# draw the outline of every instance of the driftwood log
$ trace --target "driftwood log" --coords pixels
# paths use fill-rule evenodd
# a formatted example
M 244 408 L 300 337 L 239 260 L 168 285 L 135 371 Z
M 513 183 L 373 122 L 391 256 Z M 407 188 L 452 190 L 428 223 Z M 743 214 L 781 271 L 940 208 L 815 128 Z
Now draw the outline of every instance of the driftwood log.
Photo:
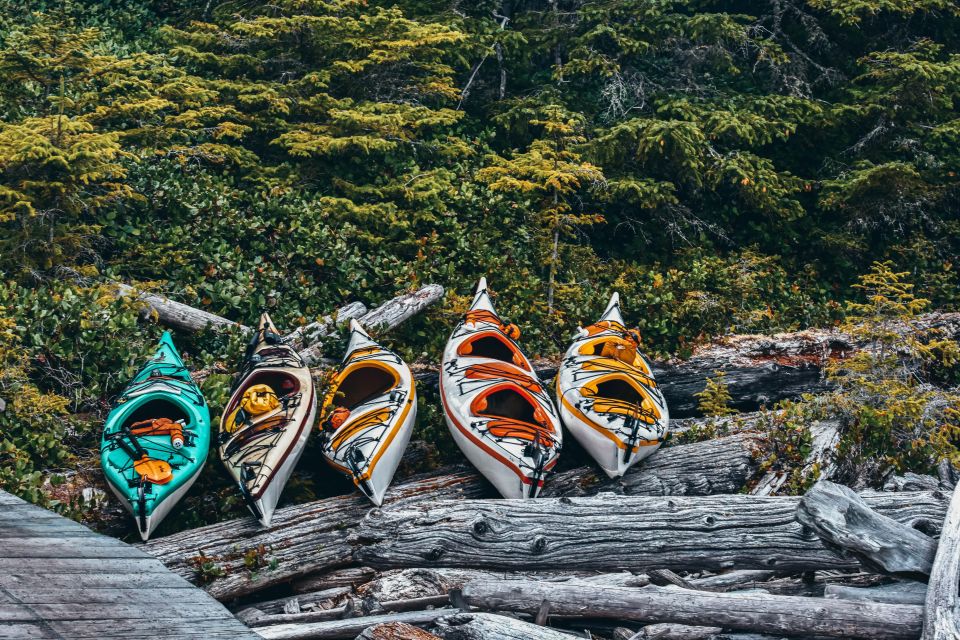
M 936 541 L 918 530 L 874 511 L 862 497 L 847 487 L 822 480 L 808 491 L 799 502 L 796 515 L 798 521 L 815 532 L 830 545 L 852 552 L 867 566 L 875 567 L 888 574 L 912 576 L 929 575 L 937 547 Z
M 944 522 L 939 544 L 930 574 L 925 601 L 922 640 L 955 640 L 960 638 L 960 597 L 957 592 L 960 587 L 960 484 L 954 490 L 948 512 Z
M 367 628 L 357 636 L 356 640 L 440 640 L 437 636 L 422 629 L 406 623 L 396 622 L 389 622 L 375 625 Z
M 659 623 L 645 626 L 638 633 L 627 636 L 631 640 L 710 640 L 723 631 L 721 627 L 711 627 L 682 625 L 671 623 Z
M 322 622 L 285 624 L 257 627 L 256 632 L 268 640 L 315 640 L 338 639 L 354 639 L 367 628 L 380 624 L 400 622 L 412 625 L 429 625 L 442 616 L 458 613 L 458 610 L 446 608 L 421 611 L 352 618 Z
M 838 584 L 827 584 L 824 591 L 825 598 L 898 604 L 924 605 L 928 586 L 922 582 L 906 581 L 868 587 L 854 587 Z
M 732 495 L 698 497 L 625 497 L 605 494 L 589 498 L 539 499 L 535 501 L 436 500 L 394 505 L 369 512 L 357 534 L 359 548 L 355 556 L 361 563 L 378 568 L 429 566 L 548 570 L 561 566 L 568 569 L 643 571 L 660 567 L 675 570 L 770 569 L 799 572 L 823 569 L 848 569 L 860 566 L 856 559 L 835 553 L 794 520 L 799 498 Z M 942 519 L 947 507 L 943 494 L 921 492 L 865 495 L 869 507 L 905 524 Z
M 228 600 L 281 583 L 304 579 L 296 588 L 302 592 L 317 591 L 343 584 L 357 584 L 370 575 L 358 569 L 345 569 L 341 579 L 321 577 L 312 582 L 307 577 L 311 574 L 343 568 L 351 564 L 353 547 L 346 539 L 371 508 L 370 502 L 357 493 L 278 509 L 269 528 L 263 528 L 250 516 L 157 538 L 143 545 L 143 550 L 157 557 L 176 573 L 198 584 L 220 600 Z M 750 466 L 751 436 L 740 434 L 721 439 L 667 448 L 635 467 L 622 479 L 621 492 L 633 495 L 660 495 L 664 490 L 662 482 L 644 473 L 648 465 L 654 466 L 657 475 L 669 479 L 671 488 L 691 495 L 739 489 L 746 482 Z M 494 490 L 473 470 L 455 469 L 395 484 L 388 492 L 385 504 L 389 506 L 454 498 L 483 498 L 495 496 Z M 263 563 L 268 566 L 255 572 L 248 571 L 244 558 L 246 551 L 259 549 L 264 548 Z M 204 558 L 226 574 L 204 581 L 198 568 Z M 593 467 L 580 467 L 569 472 L 571 477 L 597 475 Z M 586 491 L 572 481 L 557 483 L 568 491 Z M 691 459 L 700 461 L 699 469 L 689 465 Z M 645 482 L 632 481 L 635 476 L 648 478 Z
M 284 342 L 298 349 L 318 343 L 335 333 L 338 325 L 344 325 L 351 319 L 361 317 L 369 311 L 363 303 L 357 302 L 352 302 L 340 308 L 334 314 L 325 316 L 318 320 L 299 327 L 284 337 Z
M 140 292 L 127 284 L 114 284 L 116 298 L 135 298 L 144 305 L 144 313 L 166 326 L 193 333 L 209 328 L 238 329 L 246 334 L 251 328 L 218 315 L 177 302 L 161 295 L 145 292 Z
M 359 317 L 358 320 L 373 336 L 397 326 L 442 299 L 444 294 L 444 288 L 438 284 L 427 285 L 416 291 L 398 296 Z M 307 364 L 317 364 L 321 362 L 322 354 L 322 343 L 314 343 L 300 351 L 300 355 Z
M 436 621 L 433 628 L 434 633 L 445 640 L 571 640 L 574 636 L 568 633 L 505 616 L 486 613 L 459 613 L 454 615 L 444 616 Z
M 476 581 L 464 587 L 463 598 L 469 605 L 488 610 L 521 612 L 534 615 L 544 600 L 549 601 L 552 613 L 564 615 L 650 622 L 669 622 L 700 626 L 720 626 L 726 629 L 743 630 L 762 633 L 872 639 L 915 639 L 920 632 L 922 621 L 922 607 L 760 594 L 714 593 L 674 588 L 648 587 L 641 588 L 605 587 L 586 589 L 575 581 L 564 583 L 549 583 L 533 581 Z

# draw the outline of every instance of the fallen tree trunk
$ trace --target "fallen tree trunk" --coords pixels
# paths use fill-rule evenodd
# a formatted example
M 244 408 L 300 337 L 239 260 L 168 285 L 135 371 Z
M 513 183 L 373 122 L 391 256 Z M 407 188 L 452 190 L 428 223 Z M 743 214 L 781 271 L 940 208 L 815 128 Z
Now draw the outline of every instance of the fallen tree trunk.
M 129 285 L 116 283 L 116 297 L 133 297 L 144 304 L 144 315 L 151 317 L 165 326 L 193 333 L 209 328 L 237 329 L 244 333 L 251 331 L 250 327 L 235 322 L 221 316 L 180 303 L 161 295 L 138 291 Z
M 202 586 L 217 599 L 226 600 L 258 591 L 276 584 L 351 565 L 352 546 L 345 540 L 372 506 L 358 493 L 282 508 L 277 511 L 270 528 L 265 529 L 249 516 L 155 539 L 141 546 L 145 551 L 157 557 L 173 571 Z M 744 477 L 750 470 L 749 451 L 752 441 L 742 434 L 716 440 L 667 448 L 634 467 L 622 480 L 622 492 L 636 495 L 661 494 L 665 486 L 645 471 L 649 465 L 659 475 L 671 479 L 669 487 L 692 494 L 714 491 L 738 490 L 746 480 L 737 485 L 736 478 Z M 495 496 L 488 483 L 472 470 L 456 469 L 394 485 L 387 494 L 385 505 L 401 504 L 445 498 L 482 498 Z M 315 582 L 298 586 L 299 591 L 318 591 L 339 584 L 357 584 L 370 574 L 355 569 L 345 571 L 342 582 L 331 582 L 321 577 Z M 244 555 L 249 550 L 258 550 L 262 544 L 265 551 L 261 556 L 265 567 L 254 572 L 248 570 Z M 570 488 L 578 475 L 597 475 L 592 467 L 580 467 L 569 472 L 569 483 L 561 479 L 560 486 Z M 226 574 L 210 579 L 211 571 L 201 574 L 199 567 L 204 558 Z M 688 460 L 697 460 L 703 466 L 694 469 Z
M 948 513 L 945 519 L 937 550 L 930 574 L 925 601 L 922 640 L 955 640 L 960 637 L 960 597 L 957 592 L 960 587 L 960 484 L 954 490 Z
M 610 570 L 643 571 L 656 568 L 677 570 L 772 569 L 795 572 L 822 569 L 848 569 L 860 566 L 856 559 L 836 554 L 794 520 L 799 498 L 732 495 L 697 497 L 627 497 L 604 494 L 590 498 L 548 498 L 531 501 L 438 500 L 389 506 L 369 513 L 359 528 L 357 561 L 376 568 L 423 566 L 469 567 L 491 569 L 551 570 L 561 566 L 568 570 Z M 880 512 L 904 523 L 941 519 L 946 510 L 944 495 L 936 493 L 867 494 L 865 502 Z
M 436 609 L 432 610 L 370 616 L 331 621 L 300 624 L 284 624 L 259 627 L 255 631 L 267 640 L 302 640 L 353 639 L 369 627 L 385 623 L 400 622 L 412 625 L 429 625 L 442 616 L 458 613 L 457 609 Z
M 445 616 L 436 621 L 433 629 L 435 633 L 445 640 L 570 640 L 574 635 L 505 616 L 486 613 L 459 613 L 454 615 Z
M 755 434 L 737 434 L 687 445 L 664 448 L 619 479 L 611 479 L 593 467 L 581 467 L 549 475 L 541 495 L 545 497 L 582 496 L 608 491 L 629 495 L 668 496 L 706 495 L 738 492 L 751 480 L 759 468 L 759 460 L 756 454 L 760 440 Z
M 807 635 L 878 640 L 915 639 L 921 628 L 922 611 L 921 607 L 760 594 L 714 593 L 674 588 L 650 587 L 639 589 L 616 587 L 603 587 L 587 590 L 575 582 L 559 584 L 530 581 L 476 581 L 464 587 L 463 598 L 469 605 L 490 610 L 535 613 L 545 599 L 549 601 L 553 612 L 559 615 L 651 622 L 669 622 L 698 626 L 719 626 L 723 628 L 773 634 Z
M 804 495 L 797 508 L 796 518 L 800 523 L 816 532 L 828 544 L 853 553 L 867 566 L 874 567 L 888 574 L 912 576 L 929 574 L 937 548 L 937 542 L 919 531 L 876 512 L 856 493 L 847 487 L 822 480 Z
M 355 640 L 440 640 L 437 636 L 422 629 L 405 623 L 397 622 L 379 624 L 366 628 Z
M 824 598 L 860 601 L 866 601 L 893 604 L 906 604 L 922 606 L 925 601 L 927 586 L 923 582 L 899 582 L 871 587 L 852 587 L 844 585 L 832 584 L 825 585 Z
M 364 304 L 359 302 L 352 302 L 340 308 L 334 314 L 323 317 L 319 320 L 302 326 L 284 336 L 284 342 L 298 349 L 321 342 L 325 338 L 335 334 L 337 326 L 347 323 L 350 319 L 362 317 L 368 310 Z
M 358 322 L 372 335 L 382 333 L 397 326 L 443 298 L 444 288 L 438 284 L 427 285 L 416 291 L 398 296 L 359 317 Z M 300 351 L 300 355 L 307 364 L 315 364 L 321 361 L 322 354 L 320 345 L 314 344 Z
M 370 502 L 360 494 L 350 494 L 277 509 L 270 528 L 264 528 L 251 516 L 205 526 L 149 541 L 139 548 L 161 560 L 170 570 L 204 587 L 215 599 L 228 600 L 320 571 L 339 568 L 352 564 L 353 547 L 346 540 L 348 533 L 363 517 L 370 508 Z M 486 497 L 490 491 L 474 472 L 463 470 L 442 475 L 416 479 L 389 489 L 386 499 L 388 503 L 402 504 L 407 501 L 432 500 L 441 497 Z M 251 573 L 244 556 L 250 549 L 255 551 L 264 567 Z M 217 569 L 202 573 L 198 568 L 204 561 Z M 204 581 L 211 573 L 222 574 Z
M 645 626 L 637 633 L 630 636 L 630 640 L 710 640 L 724 630 L 719 627 L 713 627 L 682 625 L 670 623 L 659 623 Z

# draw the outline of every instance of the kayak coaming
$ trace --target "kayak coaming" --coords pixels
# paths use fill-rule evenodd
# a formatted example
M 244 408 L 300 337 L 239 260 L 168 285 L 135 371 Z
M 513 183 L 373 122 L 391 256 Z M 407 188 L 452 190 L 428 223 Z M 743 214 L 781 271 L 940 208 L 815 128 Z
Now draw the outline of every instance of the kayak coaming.
M 302 454 L 317 414 L 316 394 L 310 370 L 296 351 L 290 346 L 282 343 L 279 333 L 268 314 L 264 312 L 260 319 L 257 331 L 251 339 L 243 368 L 238 376 L 220 421 L 219 450 L 221 458 L 228 472 L 237 484 L 248 507 L 263 526 L 269 526 L 280 495 Z M 228 453 L 237 436 L 244 434 L 243 428 L 231 434 L 226 427 L 227 419 L 239 405 L 245 391 L 259 380 L 271 376 L 293 380 L 298 388 L 282 397 L 278 413 L 264 414 L 264 419 L 284 416 L 283 424 L 271 427 L 276 436 L 270 445 L 258 444 L 254 447 L 239 445 L 235 452 Z M 244 463 L 259 465 L 260 469 L 253 478 L 244 481 L 242 467 Z M 287 398 L 291 395 L 299 395 L 296 404 L 291 407 Z M 261 457 L 255 458 L 250 454 L 266 448 Z M 252 488 L 248 486 L 251 479 L 255 480 Z M 291 423 L 296 426 L 288 431 Z
M 321 426 L 323 437 L 322 450 L 327 461 L 333 468 L 348 475 L 356 486 L 376 505 L 380 506 L 411 437 L 417 414 L 417 395 L 412 371 L 399 355 L 372 340 L 359 323 L 353 318 L 350 323 L 350 340 L 340 368 L 331 381 L 331 386 L 323 404 L 323 412 L 325 416 L 334 404 L 341 385 L 352 374 L 364 368 L 373 367 L 390 374 L 394 382 L 388 388 L 351 408 L 349 417 L 332 432 Z M 351 469 L 349 457 L 359 450 L 365 464 Z M 364 420 L 376 420 L 364 427 Z
M 162 335 L 156 352 L 144 365 L 114 402 L 105 422 L 101 443 L 101 465 L 110 489 L 135 519 L 141 538 L 147 540 L 164 518 L 194 483 L 206 461 L 211 440 L 211 422 L 209 408 L 202 394 L 188 373 L 172 340 L 171 332 L 167 331 Z M 169 436 L 155 435 L 137 436 L 137 441 L 151 457 L 178 465 L 170 482 L 163 484 L 146 483 L 145 490 L 149 484 L 149 495 L 144 493 L 145 514 L 140 513 L 138 474 L 133 470 L 133 459 L 108 437 L 118 432 L 125 423 L 141 408 L 152 402 L 163 402 L 176 407 L 186 419 L 184 430 L 190 435 L 182 448 L 174 449 L 169 443 Z
M 536 375 L 531 364 L 513 338 L 507 333 L 489 298 L 485 278 L 481 278 L 469 311 L 452 333 L 443 353 L 440 380 L 440 395 L 446 421 L 453 438 L 470 462 L 507 498 L 535 498 L 543 486 L 545 475 L 556 465 L 562 445 L 562 435 L 559 416 L 546 388 Z M 500 390 L 509 390 L 525 398 L 535 413 L 539 408 L 546 423 L 542 427 L 549 435 L 550 441 L 541 443 L 537 434 L 534 441 L 544 459 L 537 463 L 528 452 L 530 443 L 515 442 L 520 438 L 493 436 L 487 427 L 498 418 L 484 414 L 478 415 L 473 409 L 475 400 L 495 393 Z M 507 360 L 474 355 L 472 351 L 464 355 L 460 346 L 474 343 L 483 335 L 492 336 L 509 346 L 511 353 L 520 355 Z M 471 367 L 487 367 L 483 376 L 470 376 Z M 497 369 L 504 374 L 497 376 Z
M 595 348 L 611 340 L 631 340 L 621 314 L 618 294 L 614 293 L 598 322 L 579 331 L 565 354 L 556 378 L 556 390 L 562 419 L 566 427 L 611 478 L 620 477 L 634 464 L 655 452 L 666 438 L 669 424 L 669 411 L 664 397 L 655 380 L 649 361 L 637 350 L 633 363 L 629 363 L 595 353 Z M 624 413 L 592 411 L 597 395 L 583 392 L 596 390 L 600 383 L 618 381 L 628 385 L 642 399 L 637 410 Z

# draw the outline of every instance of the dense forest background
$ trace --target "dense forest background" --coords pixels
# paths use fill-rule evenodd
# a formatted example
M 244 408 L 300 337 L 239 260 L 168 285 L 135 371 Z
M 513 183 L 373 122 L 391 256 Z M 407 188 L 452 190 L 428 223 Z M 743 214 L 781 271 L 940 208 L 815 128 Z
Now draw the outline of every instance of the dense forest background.
M 956 309 L 960 213 L 960 8 L 949 0 L 762 0 L 756 2 L 643 0 L 273 0 L 119 0 L 0 3 L 0 386 L 10 406 L 0 416 L 0 485 L 39 502 L 49 497 L 49 470 L 69 466 L 95 470 L 96 435 L 109 402 L 150 351 L 162 329 L 137 322 L 137 307 L 104 293 L 105 282 L 127 282 L 247 323 L 264 308 L 287 330 L 354 300 L 375 304 L 422 283 L 439 282 L 450 292 L 442 306 L 390 338 L 409 361 L 434 362 L 477 277 L 487 275 L 503 316 L 520 325 L 530 354 L 549 357 L 560 353 L 572 328 L 600 312 L 611 290 L 621 291 L 629 321 L 639 326 L 650 354 L 685 356 L 695 344 L 722 333 L 836 325 L 863 293 L 854 286 L 876 261 L 888 261 L 935 308 Z M 236 366 L 239 338 L 210 333 L 176 338 L 195 368 L 216 371 L 203 382 L 212 406 L 222 401 L 231 378 L 213 365 Z M 424 408 L 425 421 L 437 421 L 436 408 Z

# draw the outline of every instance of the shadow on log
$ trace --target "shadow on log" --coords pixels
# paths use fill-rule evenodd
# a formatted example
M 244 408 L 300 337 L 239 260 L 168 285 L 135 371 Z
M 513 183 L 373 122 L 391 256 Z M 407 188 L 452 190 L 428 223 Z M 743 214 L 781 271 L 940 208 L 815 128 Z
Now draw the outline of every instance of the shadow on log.
M 535 614 L 543 600 L 549 600 L 552 612 L 558 615 L 650 622 L 668 622 L 699 626 L 718 626 L 728 629 L 774 634 L 805 635 L 876 640 L 915 639 L 920 632 L 922 621 L 922 607 L 761 594 L 713 593 L 674 588 L 650 587 L 639 589 L 608 587 L 586 589 L 575 581 L 564 583 L 549 583 L 530 581 L 477 581 L 464 587 L 463 596 L 468 604 L 482 609 Z

